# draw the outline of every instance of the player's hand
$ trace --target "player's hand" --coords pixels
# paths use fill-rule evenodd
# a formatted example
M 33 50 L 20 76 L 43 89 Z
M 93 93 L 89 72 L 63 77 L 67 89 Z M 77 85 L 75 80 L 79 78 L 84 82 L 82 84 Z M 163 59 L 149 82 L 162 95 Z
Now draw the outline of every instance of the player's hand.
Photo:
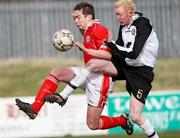
M 107 39 L 105 39 L 102 41 L 106 44 L 112 41 L 112 35 L 110 31 L 108 29 L 108 34 L 109 34 Z
M 86 52 L 86 48 L 85 47 L 81 42 L 78 41 L 74 43 L 74 46 L 78 47 L 81 51 Z

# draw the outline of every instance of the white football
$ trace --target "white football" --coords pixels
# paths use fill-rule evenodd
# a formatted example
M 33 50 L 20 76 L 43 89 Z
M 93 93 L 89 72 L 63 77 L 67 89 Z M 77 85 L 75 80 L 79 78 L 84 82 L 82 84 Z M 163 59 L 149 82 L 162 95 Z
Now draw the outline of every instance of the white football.
M 53 46 L 58 50 L 62 52 L 68 51 L 68 50 L 72 48 L 74 40 L 74 37 L 72 33 L 67 29 L 63 29 L 61 30 L 60 30 L 54 33 L 52 41 L 53 42 Z

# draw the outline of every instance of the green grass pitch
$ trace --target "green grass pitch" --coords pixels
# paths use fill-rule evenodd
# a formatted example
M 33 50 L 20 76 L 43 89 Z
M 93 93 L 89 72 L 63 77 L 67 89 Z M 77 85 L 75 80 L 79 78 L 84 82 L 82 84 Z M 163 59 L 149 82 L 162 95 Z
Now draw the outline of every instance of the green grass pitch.
M 148 138 L 142 133 L 136 133 L 134 134 L 130 136 L 129 136 L 125 134 L 111 135 L 104 135 L 88 136 L 78 136 L 74 137 L 72 136 L 58 137 L 59 138 Z M 160 132 L 158 133 L 160 138 L 180 138 L 180 131 L 174 131 L 170 132 Z M 51 138 L 53 137 L 48 137 Z

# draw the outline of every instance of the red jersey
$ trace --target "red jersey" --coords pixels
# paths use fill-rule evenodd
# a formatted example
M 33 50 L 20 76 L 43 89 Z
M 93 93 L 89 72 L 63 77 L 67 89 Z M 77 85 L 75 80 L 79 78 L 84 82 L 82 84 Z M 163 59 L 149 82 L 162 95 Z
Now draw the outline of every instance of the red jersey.
M 106 29 L 103 25 L 102 26 L 98 20 L 93 20 L 93 21 L 87 28 L 84 33 L 84 46 L 89 49 L 102 50 L 110 52 L 110 49 L 104 44 L 103 40 L 107 39 L 109 34 L 107 27 Z M 85 65 L 90 59 L 97 58 L 93 56 L 86 53 L 84 53 L 84 59 Z

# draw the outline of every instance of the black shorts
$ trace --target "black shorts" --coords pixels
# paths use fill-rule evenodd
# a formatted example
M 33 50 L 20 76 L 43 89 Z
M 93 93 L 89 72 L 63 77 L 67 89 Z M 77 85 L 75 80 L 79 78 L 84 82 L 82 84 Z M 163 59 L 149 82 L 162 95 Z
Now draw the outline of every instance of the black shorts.
M 133 94 L 136 99 L 144 104 L 145 104 L 146 99 L 152 87 L 151 83 L 152 83 L 154 76 L 153 69 L 152 67 L 144 66 L 137 67 L 129 66 L 124 62 L 122 61 L 117 61 L 117 58 L 112 58 L 111 60 L 114 65 L 116 68 L 118 72 L 118 74 L 117 76 L 113 76 L 113 80 L 126 80 L 126 89 L 129 93 L 130 95 Z

